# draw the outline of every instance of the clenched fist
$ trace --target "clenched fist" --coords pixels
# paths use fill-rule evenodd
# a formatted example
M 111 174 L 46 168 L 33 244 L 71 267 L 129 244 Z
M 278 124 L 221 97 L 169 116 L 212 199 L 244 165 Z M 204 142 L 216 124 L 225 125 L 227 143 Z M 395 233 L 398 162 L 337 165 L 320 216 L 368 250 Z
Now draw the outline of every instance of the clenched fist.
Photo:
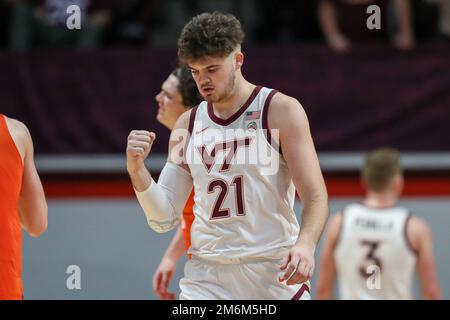
M 156 137 L 155 133 L 143 130 L 134 130 L 129 133 L 126 152 L 127 156 L 127 168 L 128 172 L 136 172 L 144 166 L 144 161 L 149 154 L 152 145 Z

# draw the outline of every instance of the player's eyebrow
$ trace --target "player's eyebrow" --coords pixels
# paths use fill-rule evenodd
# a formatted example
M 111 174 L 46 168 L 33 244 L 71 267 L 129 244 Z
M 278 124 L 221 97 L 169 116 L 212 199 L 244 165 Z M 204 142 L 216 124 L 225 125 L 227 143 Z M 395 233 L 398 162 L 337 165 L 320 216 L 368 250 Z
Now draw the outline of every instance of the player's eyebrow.
M 165 87 L 161 87 L 161 91 L 163 91 L 165 95 L 169 97 L 170 98 L 172 98 L 172 96 L 168 91 L 163 88 Z
M 220 67 L 220 65 L 218 64 L 211 64 L 213 65 L 209 65 L 201 69 L 207 69 L 216 67 Z M 198 70 L 188 65 L 187 67 L 192 71 L 198 71 Z

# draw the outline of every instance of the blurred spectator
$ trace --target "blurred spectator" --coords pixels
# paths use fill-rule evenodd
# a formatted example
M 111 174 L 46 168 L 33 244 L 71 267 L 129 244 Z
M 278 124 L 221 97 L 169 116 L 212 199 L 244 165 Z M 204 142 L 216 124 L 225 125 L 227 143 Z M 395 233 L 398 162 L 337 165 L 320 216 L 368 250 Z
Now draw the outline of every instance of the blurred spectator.
M 13 4 L 10 20 L 10 48 L 13 50 L 26 50 L 36 46 L 41 47 L 65 47 L 86 48 L 98 46 L 101 40 L 102 32 L 107 26 L 111 18 L 111 11 L 112 1 L 98 0 L 7 0 Z M 81 30 L 69 30 L 66 26 L 66 20 L 70 15 L 66 11 L 70 5 L 78 5 L 81 12 Z
M 314 13 L 317 9 L 317 1 L 281 0 L 277 1 L 271 0 L 255 0 L 255 14 L 257 21 L 255 27 L 255 41 L 262 43 L 291 42 L 298 42 L 316 39 L 319 37 L 319 30 L 317 22 L 317 17 Z
M 153 25 L 155 26 L 150 38 L 150 43 L 152 46 L 163 47 L 173 47 L 177 42 L 181 30 L 186 23 L 195 15 L 205 12 L 219 11 L 225 13 L 231 13 L 239 17 L 238 11 L 244 2 L 248 3 L 253 1 L 248 0 L 244 1 L 232 0 L 166 0 L 164 1 L 160 1 L 158 8 L 158 24 Z
M 412 24 L 412 19 L 411 8 L 409 0 L 320 0 L 318 13 L 321 26 L 328 45 L 335 51 L 340 52 L 348 52 L 351 48 L 351 41 L 365 42 L 369 41 L 386 40 L 388 37 L 387 27 L 388 23 L 388 8 L 391 3 L 395 12 L 397 31 L 393 40 L 395 46 L 399 49 L 406 50 L 414 48 L 414 34 Z M 369 30 L 366 25 L 367 20 L 369 16 L 366 11 L 369 5 L 378 5 L 381 10 L 381 29 Z
M 429 3 L 428 1 L 420 0 L 410 0 L 413 16 L 415 34 L 415 38 L 417 42 L 432 40 L 436 40 L 438 37 L 438 20 L 439 16 L 438 11 L 438 6 L 433 3 Z
M 245 34 L 245 43 L 248 45 L 254 42 L 254 26 L 260 18 L 256 10 L 263 5 L 264 0 L 247 0 L 243 1 L 239 0 L 189 0 L 189 14 L 188 18 L 201 13 L 218 11 L 232 14 L 240 20 Z
M 443 37 L 448 40 L 450 40 L 450 0 L 427 0 L 427 2 L 436 4 L 439 8 L 439 21 L 438 25 L 440 34 Z
M 11 4 L 7 1 L 0 1 L 0 48 L 2 48 L 6 47 L 7 41 L 8 19 L 9 21 L 10 10 Z
M 193 15 L 191 12 L 194 0 L 170 0 L 158 1 L 158 6 L 155 7 L 157 20 L 157 23 L 153 24 L 152 32 L 150 34 L 148 41 L 151 46 L 164 47 L 169 47 L 173 48 L 176 44 L 180 31 L 184 25 Z
M 161 19 L 160 10 L 162 0 L 129 0 L 125 1 L 118 1 L 114 7 L 113 13 L 112 26 L 110 34 L 110 42 L 128 45 L 145 45 L 155 28 L 162 23 Z
M 103 44 L 136 45 L 147 45 L 159 47 L 172 47 L 176 44 L 181 28 L 192 16 L 206 11 L 211 12 L 217 10 L 235 15 L 242 21 L 248 44 L 293 43 L 320 40 L 320 26 L 331 49 L 340 52 L 350 51 L 351 42 L 388 41 L 391 36 L 396 46 L 401 49 L 409 49 L 414 47 L 415 41 L 434 39 L 438 30 L 438 17 L 440 34 L 447 38 L 450 38 L 450 0 L 322 0 L 314 1 L 278 0 L 141 0 L 0 0 L 0 47 L 9 47 L 15 50 L 25 50 L 38 47 L 61 47 L 78 48 L 95 47 Z M 65 13 L 68 5 L 77 4 L 82 12 L 82 30 L 68 30 L 65 26 L 69 14 Z M 382 15 L 382 30 L 369 30 L 365 24 L 369 16 L 366 12 L 367 7 L 372 4 L 380 5 Z

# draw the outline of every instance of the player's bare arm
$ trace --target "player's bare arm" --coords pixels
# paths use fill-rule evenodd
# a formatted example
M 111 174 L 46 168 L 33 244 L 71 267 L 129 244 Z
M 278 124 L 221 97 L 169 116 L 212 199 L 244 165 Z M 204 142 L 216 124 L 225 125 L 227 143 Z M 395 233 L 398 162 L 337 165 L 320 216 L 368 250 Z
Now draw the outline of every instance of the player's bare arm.
M 175 300 L 175 294 L 168 291 L 169 284 L 176 270 L 176 266 L 177 262 L 185 252 L 184 247 L 184 243 L 183 234 L 181 228 L 179 227 L 164 255 L 157 269 L 154 274 L 153 279 L 153 286 L 154 292 L 160 299 L 167 300 Z
M 21 190 L 18 203 L 18 210 L 22 227 L 26 230 L 28 234 L 34 237 L 38 237 L 47 230 L 48 220 L 48 208 L 43 188 L 34 163 L 34 149 L 31 136 L 26 126 L 22 123 L 16 120 L 7 118 L 7 123 L 9 130 L 21 156 L 23 163 L 23 173 Z
M 154 181 L 144 162 L 149 155 L 152 145 L 156 138 L 155 133 L 144 130 L 134 130 L 129 133 L 126 152 L 127 158 L 127 170 L 129 174 L 139 202 L 145 213 L 150 227 L 158 232 L 166 232 L 174 228 L 178 222 L 187 199 L 192 189 L 192 178 L 188 170 L 188 167 L 184 160 L 183 150 L 189 124 L 190 110 L 179 117 L 170 136 L 168 155 L 168 159 L 165 166 L 161 172 L 158 182 Z
M 327 229 L 323 245 L 319 262 L 319 270 L 316 287 L 317 298 L 321 300 L 330 300 L 335 298 L 333 292 L 336 279 L 336 267 L 333 254 L 337 244 L 341 227 L 342 219 L 342 213 L 336 213 L 330 220 Z
M 417 271 L 421 289 L 422 297 L 426 299 L 440 299 L 442 298 L 434 259 L 432 233 L 431 229 L 425 221 L 417 217 L 413 216 L 408 223 L 407 228 L 407 235 L 411 245 L 417 254 Z
M 331 1 L 320 1 L 318 5 L 318 16 L 322 29 L 322 30 L 329 45 L 332 49 L 338 52 L 346 52 L 350 50 L 351 45 L 350 41 L 341 31 L 339 27 L 337 11 L 336 4 Z
M 395 0 L 394 3 L 396 14 L 398 20 L 397 24 L 399 29 L 395 38 L 395 44 L 399 49 L 404 50 L 411 50 L 414 46 L 414 33 L 412 19 L 412 14 L 411 3 L 408 1 L 399 0 Z
M 282 152 L 293 178 L 293 182 L 302 201 L 303 209 L 300 231 L 297 242 L 283 262 L 282 269 L 286 271 L 282 279 L 287 280 L 287 285 L 295 284 L 307 281 L 312 275 L 314 268 L 314 252 L 328 217 L 328 198 L 326 188 L 311 135 L 307 117 L 301 104 L 295 99 L 280 93 L 274 95 L 269 111 L 269 129 L 279 129 L 279 141 Z

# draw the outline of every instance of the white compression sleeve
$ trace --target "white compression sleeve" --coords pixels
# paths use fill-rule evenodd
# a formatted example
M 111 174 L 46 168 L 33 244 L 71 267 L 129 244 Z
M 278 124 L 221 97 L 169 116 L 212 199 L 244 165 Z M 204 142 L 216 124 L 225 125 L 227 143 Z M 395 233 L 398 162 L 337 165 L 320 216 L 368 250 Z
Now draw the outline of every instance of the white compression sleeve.
M 158 182 L 152 181 L 148 189 L 141 192 L 135 191 L 138 200 L 147 218 L 149 226 L 154 230 L 161 233 L 169 231 L 177 226 L 188 197 L 192 190 L 193 184 L 191 174 L 179 166 L 171 162 L 167 162 L 160 174 Z

